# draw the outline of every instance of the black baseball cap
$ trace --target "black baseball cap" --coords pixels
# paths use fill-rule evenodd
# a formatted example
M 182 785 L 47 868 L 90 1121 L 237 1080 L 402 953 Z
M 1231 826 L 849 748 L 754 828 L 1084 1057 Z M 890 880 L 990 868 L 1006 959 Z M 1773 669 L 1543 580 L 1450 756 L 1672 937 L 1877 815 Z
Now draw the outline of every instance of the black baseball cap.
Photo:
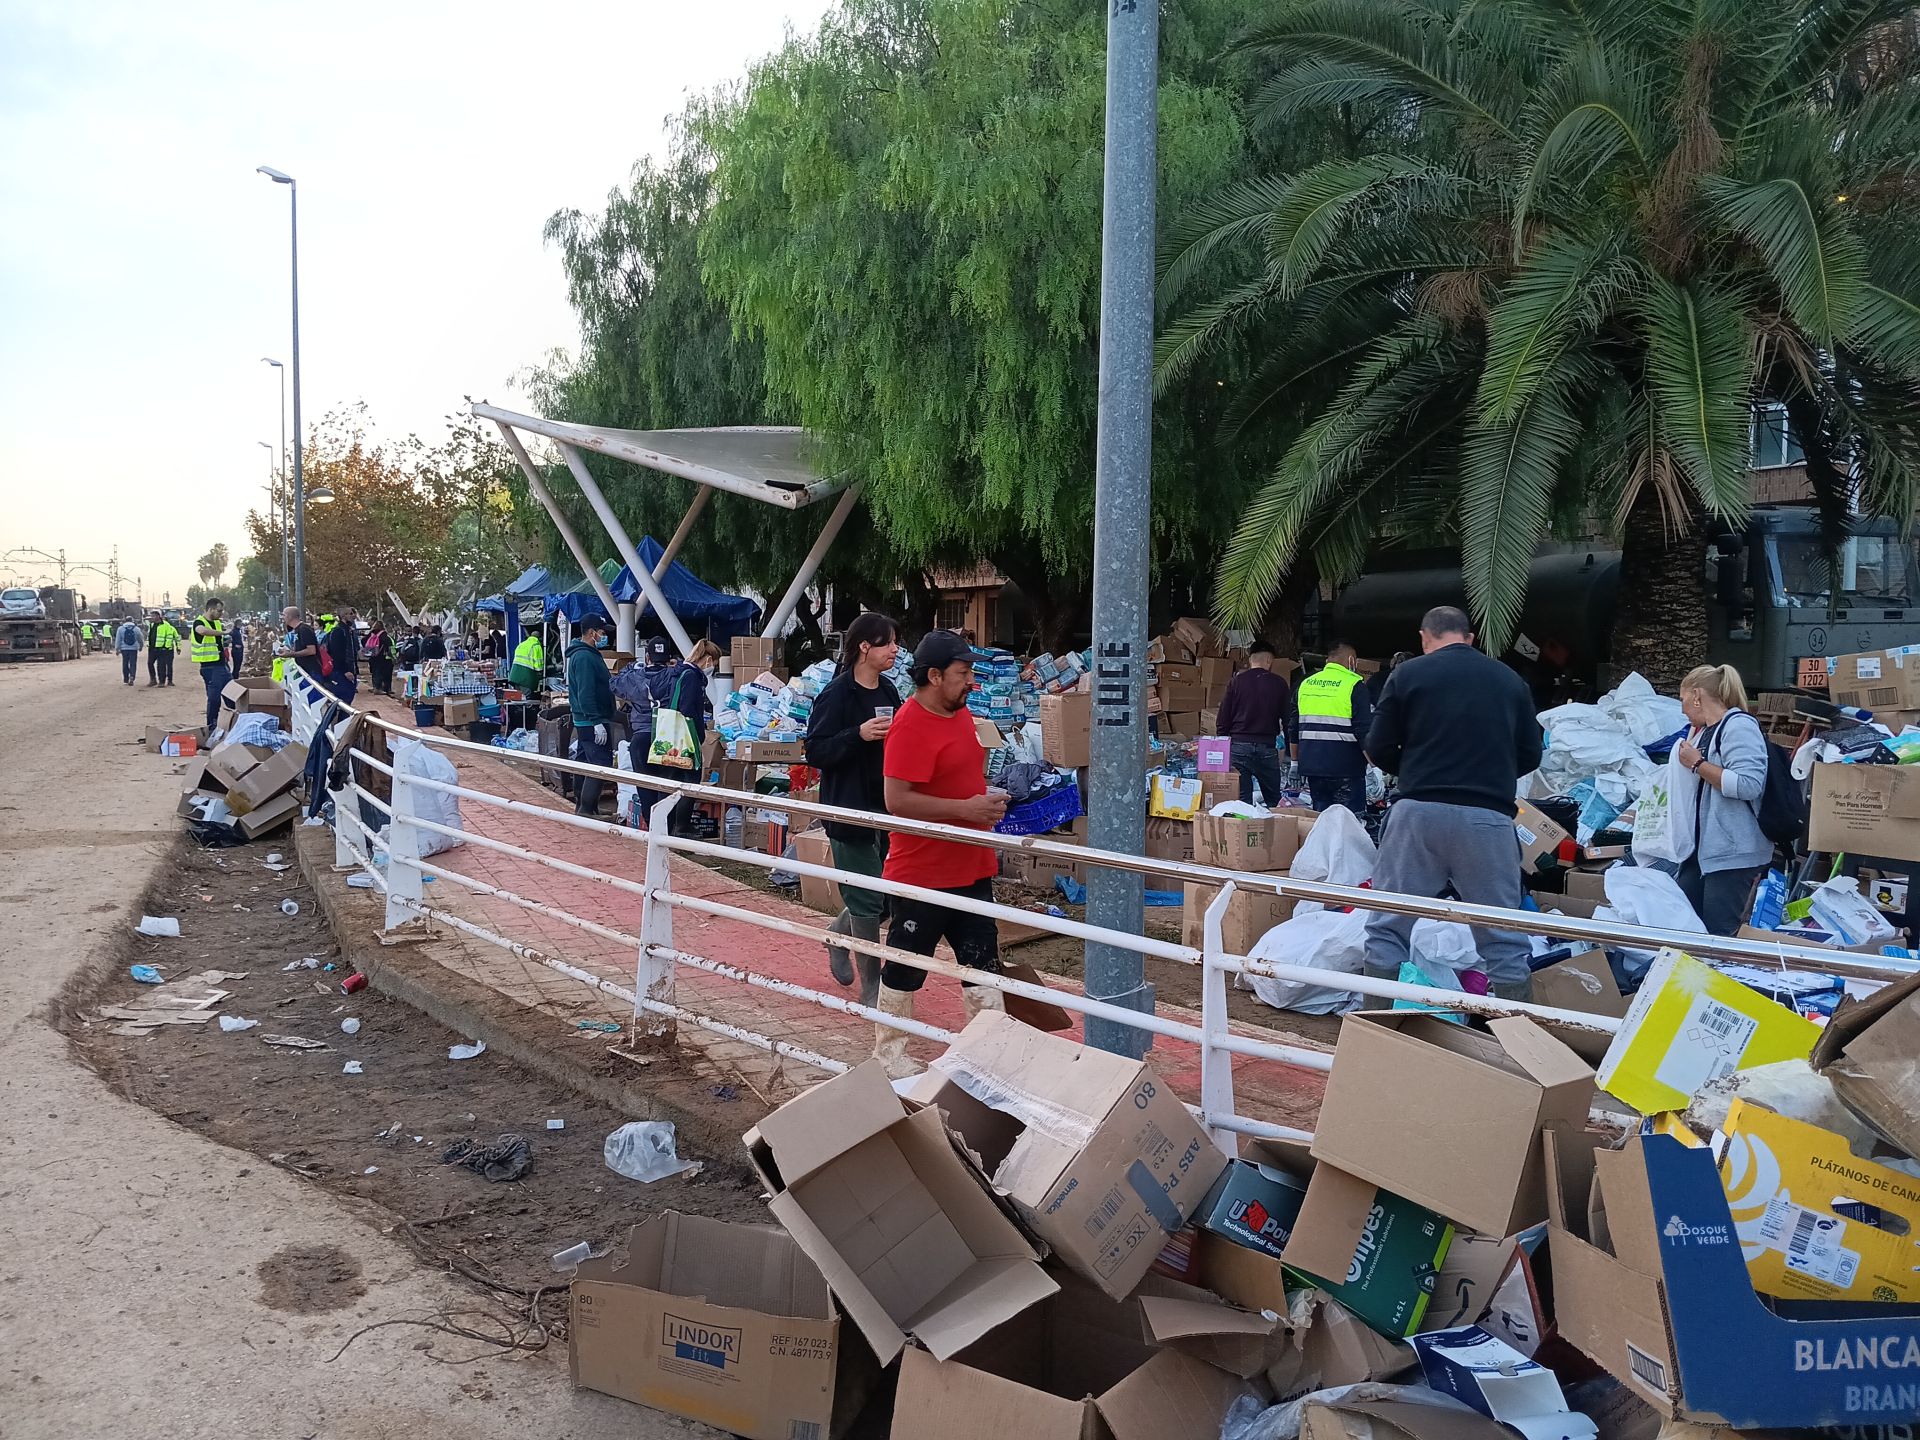
M 964 638 L 952 631 L 936 630 L 928 633 L 913 648 L 912 672 L 916 683 L 926 684 L 926 678 L 934 671 L 943 670 L 960 661 L 972 662 L 972 648 Z
M 665 636 L 654 636 L 647 640 L 645 648 L 645 663 L 656 666 L 666 664 L 673 658 L 674 652 L 671 640 Z

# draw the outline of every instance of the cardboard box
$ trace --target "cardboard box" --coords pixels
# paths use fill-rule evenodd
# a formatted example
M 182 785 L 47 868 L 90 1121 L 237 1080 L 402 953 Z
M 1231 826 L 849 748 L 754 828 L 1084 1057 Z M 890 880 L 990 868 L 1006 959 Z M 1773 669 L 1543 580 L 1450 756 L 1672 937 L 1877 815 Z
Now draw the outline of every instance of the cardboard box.
M 1227 654 L 1224 636 L 1207 620 L 1197 617 L 1184 617 L 1175 621 L 1168 634 L 1197 658 L 1224 656 Z
M 1523 873 L 1534 873 L 1559 865 L 1560 846 L 1572 838 L 1571 834 L 1529 801 L 1522 799 L 1516 802 L 1515 830 L 1521 845 Z
M 1826 1026 L 1810 1057 L 1813 1068 L 1830 1082 L 1837 1097 L 1872 1129 L 1908 1155 L 1920 1155 L 1920 1075 L 1912 1061 L 1920 1052 L 1920 974 L 1885 987 L 1864 1001 L 1844 998 Z
M 838 881 L 802 874 L 800 878 L 800 896 L 802 903 L 812 909 L 836 915 L 844 908 Z M 800 833 L 794 837 L 795 858 L 802 862 L 825 866 L 833 865 L 829 836 L 823 828 L 816 827 Z
M 283 793 L 236 819 L 236 828 L 248 839 L 258 838 L 297 818 L 301 810 L 301 803 L 295 795 Z
M 1027 1226 L 1051 1247 L 1057 1259 L 1116 1298 L 1129 1294 L 1151 1266 L 1166 1237 L 1185 1226 L 1227 1161 L 1164 1081 L 1147 1065 L 1032 1029 L 999 1012 L 978 1014 L 928 1072 L 929 1078 L 910 1092 L 914 1100 L 939 1106 Z
M 1707 1083 L 1735 1071 L 1784 1060 L 1807 1059 L 1820 1032 L 1818 1026 L 1688 955 L 1670 948 L 1659 952 L 1598 1067 L 1596 1081 L 1600 1088 L 1645 1115 L 1685 1108 Z
M 1422 1319 L 1422 1331 L 1441 1330 L 1481 1322 L 1500 1287 L 1514 1266 L 1516 1255 L 1538 1249 L 1545 1242 L 1547 1226 L 1543 1223 L 1515 1236 L 1496 1238 L 1465 1231 L 1456 1231 L 1436 1281 L 1433 1300 Z
M 1871 651 L 1835 657 L 1830 663 L 1828 690 L 1833 703 L 1874 711 L 1877 719 L 1880 712 L 1920 709 L 1920 664 L 1904 663 L 1908 657 L 1889 651 Z
M 447 728 L 472 724 L 479 719 L 479 698 L 471 695 L 451 695 L 444 697 L 440 723 Z
M 1202 673 L 1199 664 L 1163 663 L 1156 667 L 1155 680 L 1157 685 L 1164 690 L 1177 687 L 1198 687 L 1202 682 Z
M 1565 873 L 1565 894 L 1605 902 L 1605 870 L 1573 869 Z
M 1595 947 L 1533 972 L 1533 999 L 1536 1004 L 1614 1018 L 1624 1017 L 1631 1002 L 1621 993 L 1604 950 Z M 1613 1037 L 1601 1031 L 1582 1031 L 1571 1026 L 1554 1028 L 1554 1032 L 1586 1062 L 1597 1065 L 1604 1057 Z
M 1312 1154 L 1481 1234 L 1511 1235 L 1547 1217 L 1544 1174 L 1538 1137 L 1542 1129 L 1584 1130 L 1594 1086 L 1594 1071 L 1563 1043 L 1524 1017 L 1502 1017 L 1484 1034 L 1419 1011 L 1349 1013 L 1344 1019 L 1312 1146 Z
M 814 1087 L 770 1114 L 743 1138 L 749 1158 L 770 1193 L 770 1210 L 814 1264 L 884 1366 L 913 1338 L 940 1359 L 950 1358 L 1018 1313 L 1055 1292 L 1059 1286 L 1040 1269 L 1037 1253 L 989 1195 L 976 1171 L 956 1152 L 936 1109 L 908 1114 L 878 1061 L 870 1061 Z
M 1231 659 L 1225 656 L 1213 656 L 1209 655 L 1199 660 L 1197 664 L 1202 685 L 1209 688 L 1223 687 L 1230 681 L 1236 667 Z
M 790 1237 L 774 1227 L 737 1225 L 666 1210 L 632 1228 L 626 1265 L 592 1259 L 578 1266 L 571 1288 L 570 1365 L 574 1384 L 760 1440 L 788 1440 L 797 1434 L 825 1438 L 836 1432 L 836 1386 L 842 1351 L 839 1323 L 820 1273 Z M 851 1420 L 859 1398 L 848 1386 L 839 1408 L 842 1427 Z M 847 1368 L 871 1380 L 871 1366 Z
M 1061 769 L 1080 769 L 1091 764 L 1090 743 L 1092 694 L 1073 692 L 1059 695 L 1046 695 L 1041 698 L 1039 715 L 1043 760 Z
M 1268 891 L 1237 886 L 1223 918 L 1222 943 L 1228 953 L 1246 955 L 1269 930 L 1291 918 L 1297 902 Z M 1189 880 L 1183 887 L 1182 943 L 1197 948 L 1204 944 L 1204 914 L 1222 887 Z
M 1257 820 L 1201 813 L 1194 821 L 1195 860 L 1202 864 L 1255 872 L 1285 871 L 1292 863 L 1302 839 L 1298 822 L 1292 815 L 1271 815 Z
M 1145 837 L 1146 855 L 1151 858 L 1180 862 L 1191 862 L 1194 858 L 1193 825 L 1191 821 L 1149 817 L 1146 822 Z
M 1202 782 L 1201 811 L 1208 812 L 1223 802 L 1241 800 L 1241 774 L 1236 770 L 1230 769 L 1222 772 L 1209 772 L 1199 775 Z
M 1793 1299 L 1905 1302 L 1920 1300 L 1920 1180 L 1856 1156 L 1842 1136 L 1735 1098 L 1722 1128 L 1728 1140 L 1721 1157 L 1721 1175 L 1754 1289 L 1761 1294 Z
M 1363 1399 L 1348 1395 L 1332 1401 L 1317 1400 L 1307 1405 L 1302 1414 L 1301 1440 L 1512 1440 L 1512 1432 L 1483 1415 L 1452 1409 L 1442 1410 L 1428 1404 L 1386 1399 Z
M 228 801 L 237 814 L 245 814 L 262 807 L 271 799 L 299 784 L 305 770 L 308 754 L 307 746 L 294 743 L 268 754 L 227 785 Z
M 1245 1380 L 1176 1349 L 1156 1345 L 1138 1302 L 1117 1302 L 1070 1280 L 1056 1296 L 1022 1314 L 960 1356 L 943 1362 L 916 1348 L 904 1353 L 894 1405 L 893 1440 L 974 1440 L 986 1436 L 1018 1437 L 1022 1440 L 1215 1440 L 1227 1408 L 1241 1395 L 1257 1393 Z M 1258 1319 L 1216 1305 L 1184 1307 L 1187 1313 L 1213 1311 L 1224 1325 L 1241 1327 Z
M 1224 774 L 1234 769 L 1231 758 L 1231 740 L 1227 737 L 1207 734 L 1196 737 L 1196 770 L 1203 775 Z M 1208 726 L 1207 712 L 1202 712 L 1200 719 L 1203 729 Z
M 1278 1141 L 1249 1141 L 1241 1157 L 1292 1179 L 1300 1197 L 1297 1205 L 1269 1189 L 1275 1203 L 1294 1210 L 1283 1222 L 1277 1209 L 1268 1244 L 1243 1243 L 1230 1226 L 1204 1230 L 1200 1252 L 1200 1279 L 1240 1305 L 1286 1313 L 1288 1308 L 1280 1275 L 1282 1266 L 1319 1287 L 1382 1334 L 1403 1338 L 1419 1329 L 1452 1241 L 1453 1229 L 1432 1212 L 1329 1164 L 1317 1163 L 1304 1146 Z M 1212 1246 L 1215 1239 L 1241 1249 L 1242 1257 L 1223 1257 Z
M 1551 1371 L 1476 1325 L 1419 1336 L 1413 1341 L 1427 1386 L 1472 1407 L 1487 1417 L 1515 1427 L 1530 1440 L 1589 1440 L 1597 1434 L 1597 1425 L 1587 1417 L 1569 1412 L 1557 1378 Z
M 750 678 L 763 672 L 776 671 L 776 665 L 783 647 L 779 638 L 747 635 L 734 637 L 730 644 L 729 656 L 731 671 L 737 682 L 743 677 Z
M 1290 1324 L 1285 1347 L 1265 1375 L 1278 1400 L 1288 1400 L 1317 1391 L 1394 1377 L 1412 1368 L 1417 1361 L 1409 1344 L 1386 1337 L 1360 1320 L 1338 1302 L 1320 1292 L 1310 1292 L 1316 1297 L 1288 1313 Z M 1226 1242 L 1210 1237 L 1208 1244 L 1237 1250 Z
M 1193 1216 L 1194 1225 L 1234 1243 L 1280 1260 L 1307 1194 L 1305 1183 L 1279 1167 L 1251 1159 L 1232 1159 Z
M 734 743 L 734 759 L 753 765 L 768 764 L 792 765 L 805 763 L 804 741 L 747 740 L 743 739 Z
M 1843 852 L 1895 859 L 1920 860 L 1920 767 L 1888 765 L 1820 764 L 1813 766 L 1808 846 L 1813 852 Z
M 150 726 L 145 728 L 145 747 L 147 753 L 192 756 L 207 747 L 208 732 L 204 727 Z

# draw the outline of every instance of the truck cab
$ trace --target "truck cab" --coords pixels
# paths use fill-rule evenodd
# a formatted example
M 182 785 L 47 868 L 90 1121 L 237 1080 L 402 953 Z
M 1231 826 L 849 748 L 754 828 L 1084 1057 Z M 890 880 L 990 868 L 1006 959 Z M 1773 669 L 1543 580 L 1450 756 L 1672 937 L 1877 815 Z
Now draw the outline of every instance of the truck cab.
M 1735 665 L 1752 689 L 1781 689 L 1795 686 L 1799 660 L 1893 647 L 1920 641 L 1920 568 L 1913 539 L 1902 537 L 1898 520 L 1860 518 L 1831 566 L 1812 509 L 1788 506 L 1756 508 L 1743 533 L 1716 536 L 1707 550 L 1708 661 Z

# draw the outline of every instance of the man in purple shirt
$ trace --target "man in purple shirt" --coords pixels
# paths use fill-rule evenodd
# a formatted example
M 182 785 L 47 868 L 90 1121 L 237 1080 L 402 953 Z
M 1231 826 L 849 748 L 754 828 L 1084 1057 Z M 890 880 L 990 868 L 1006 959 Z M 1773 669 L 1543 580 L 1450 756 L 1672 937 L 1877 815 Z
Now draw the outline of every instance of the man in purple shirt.
M 1298 731 L 1298 715 L 1294 692 L 1285 677 L 1274 672 L 1275 653 L 1271 645 L 1258 640 L 1249 648 L 1250 666 L 1232 676 L 1218 710 L 1217 730 L 1231 741 L 1230 751 L 1233 766 L 1240 776 L 1240 799 L 1250 803 L 1257 780 L 1264 804 L 1277 807 L 1281 799 L 1282 778 L 1280 741 L 1291 743 Z

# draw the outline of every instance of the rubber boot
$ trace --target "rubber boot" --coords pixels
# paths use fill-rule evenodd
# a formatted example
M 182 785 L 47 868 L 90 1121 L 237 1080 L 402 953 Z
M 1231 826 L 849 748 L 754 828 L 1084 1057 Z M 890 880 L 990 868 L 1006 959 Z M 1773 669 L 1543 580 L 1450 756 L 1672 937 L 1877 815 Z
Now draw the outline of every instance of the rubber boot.
M 874 1056 L 882 1061 L 887 1075 L 892 1079 L 902 1079 L 921 1073 L 924 1067 L 906 1053 L 908 1035 L 875 1021 Z M 887 1014 L 902 1019 L 912 1019 L 914 1012 L 914 992 L 897 990 L 882 984 L 877 989 L 877 1008 Z
M 859 981 L 859 1002 L 870 1007 L 876 1004 L 883 962 L 880 958 L 864 952 L 852 951 L 852 957 Z M 849 912 L 849 934 L 859 939 L 878 942 L 881 935 L 881 921 L 879 917 L 852 916 Z
M 830 973 L 835 982 L 844 987 L 850 987 L 854 982 L 855 977 L 850 953 L 846 948 L 829 943 L 827 947 Z M 853 929 L 853 916 L 844 908 L 827 928 L 831 933 L 842 934 L 855 933 Z
M 966 1014 L 970 1020 L 983 1011 L 1005 1011 L 1005 993 L 993 988 L 977 985 L 965 985 L 962 992 Z

